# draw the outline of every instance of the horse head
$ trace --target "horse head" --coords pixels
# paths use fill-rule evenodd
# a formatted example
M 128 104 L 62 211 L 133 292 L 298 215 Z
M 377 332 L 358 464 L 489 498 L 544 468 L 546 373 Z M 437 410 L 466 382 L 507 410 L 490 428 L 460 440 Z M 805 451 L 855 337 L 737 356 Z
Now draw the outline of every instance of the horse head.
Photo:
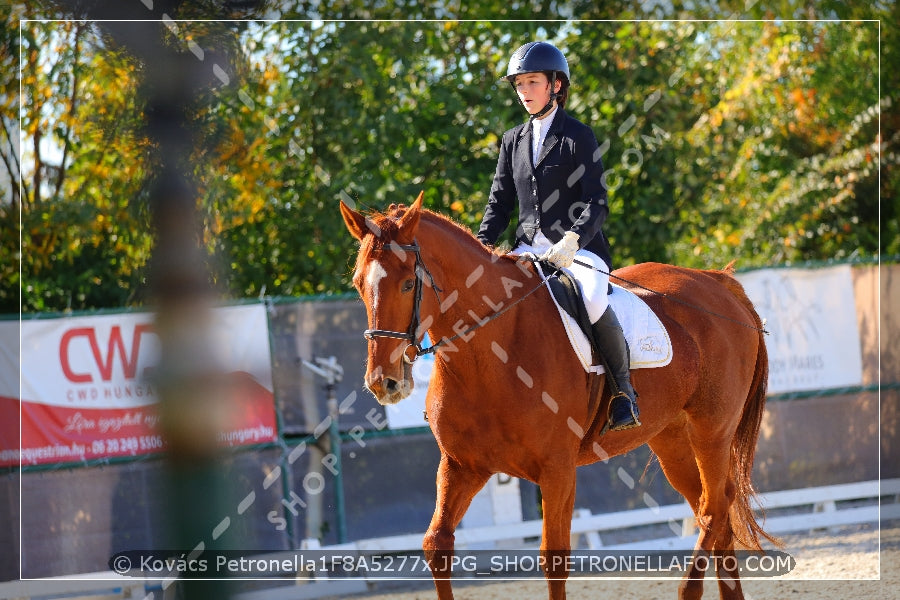
M 422 192 L 411 206 L 392 205 L 386 214 L 367 217 L 342 202 L 340 208 L 347 230 L 361 243 L 352 280 L 366 307 L 369 327 L 365 334 L 369 342 L 365 384 L 380 404 L 395 404 L 409 395 L 413 388 L 411 365 L 415 357 L 411 356 L 421 338 L 419 314 L 424 282 L 417 245 L 415 240 L 421 214 Z

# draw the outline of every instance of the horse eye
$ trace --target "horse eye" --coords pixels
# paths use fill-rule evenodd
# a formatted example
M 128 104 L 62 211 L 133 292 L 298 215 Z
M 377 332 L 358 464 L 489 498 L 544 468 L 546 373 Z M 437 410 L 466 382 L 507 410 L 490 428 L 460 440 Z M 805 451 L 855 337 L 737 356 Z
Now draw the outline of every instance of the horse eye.
M 414 287 L 414 282 L 412 279 L 408 279 L 403 282 L 402 288 L 402 292 L 407 292 L 411 291 Z

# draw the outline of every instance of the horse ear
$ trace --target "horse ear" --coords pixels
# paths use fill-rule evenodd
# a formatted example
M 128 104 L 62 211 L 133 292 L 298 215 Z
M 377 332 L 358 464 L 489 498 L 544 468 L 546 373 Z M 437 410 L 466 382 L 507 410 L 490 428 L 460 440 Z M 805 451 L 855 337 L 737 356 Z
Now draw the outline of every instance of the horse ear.
M 420 191 L 418 197 L 409 209 L 408 208 L 398 222 L 399 229 L 398 236 L 398 241 L 406 244 L 410 244 L 414 241 L 417 228 L 420 219 L 422 202 L 424 195 L 424 191 Z
M 340 204 L 340 210 L 346 226 L 351 235 L 358 240 L 362 239 L 367 230 L 366 219 L 362 214 L 348 206 L 341 199 Z

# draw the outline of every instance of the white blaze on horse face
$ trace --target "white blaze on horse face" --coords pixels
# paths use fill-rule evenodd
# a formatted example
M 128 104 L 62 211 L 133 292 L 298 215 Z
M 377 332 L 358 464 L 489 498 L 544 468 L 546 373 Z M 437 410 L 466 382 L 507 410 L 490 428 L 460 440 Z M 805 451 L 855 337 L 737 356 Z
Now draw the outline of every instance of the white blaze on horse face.
M 372 260 L 369 265 L 366 274 L 366 282 L 370 290 L 372 301 L 373 314 L 378 301 L 378 287 L 381 280 L 388 275 L 383 266 L 376 260 Z

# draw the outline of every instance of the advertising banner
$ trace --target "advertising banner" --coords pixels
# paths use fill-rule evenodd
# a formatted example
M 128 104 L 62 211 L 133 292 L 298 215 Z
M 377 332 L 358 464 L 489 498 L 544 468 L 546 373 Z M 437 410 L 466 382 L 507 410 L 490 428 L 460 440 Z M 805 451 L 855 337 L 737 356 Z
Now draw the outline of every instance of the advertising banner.
M 0 321 L 0 466 L 18 464 L 19 448 L 19 406 L 18 402 L 19 394 L 18 384 L 19 380 L 19 320 Z
M 774 394 L 856 386 L 862 384 L 862 365 L 859 331 L 850 264 L 832 267 L 813 269 L 767 269 L 737 274 L 770 334 L 766 338 L 769 361 L 769 394 Z
M 157 427 L 157 391 L 151 374 L 159 360 L 159 340 L 154 331 L 152 313 L 125 313 L 119 314 L 32 320 L 21 322 L 21 456 L 23 465 L 70 462 L 163 452 L 164 442 Z M 212 314 L 212 341 L 209 351 L 224 375 L 227 393 L 220 406 L 229 412 L 228 426 L 219 435 L 223 447 L 272 442 L 277 438 L 267 321 L 263 305 L 216 308 Z M 6 464 L 18 464 L 18 456 L 13 462 L 5 452 Z

